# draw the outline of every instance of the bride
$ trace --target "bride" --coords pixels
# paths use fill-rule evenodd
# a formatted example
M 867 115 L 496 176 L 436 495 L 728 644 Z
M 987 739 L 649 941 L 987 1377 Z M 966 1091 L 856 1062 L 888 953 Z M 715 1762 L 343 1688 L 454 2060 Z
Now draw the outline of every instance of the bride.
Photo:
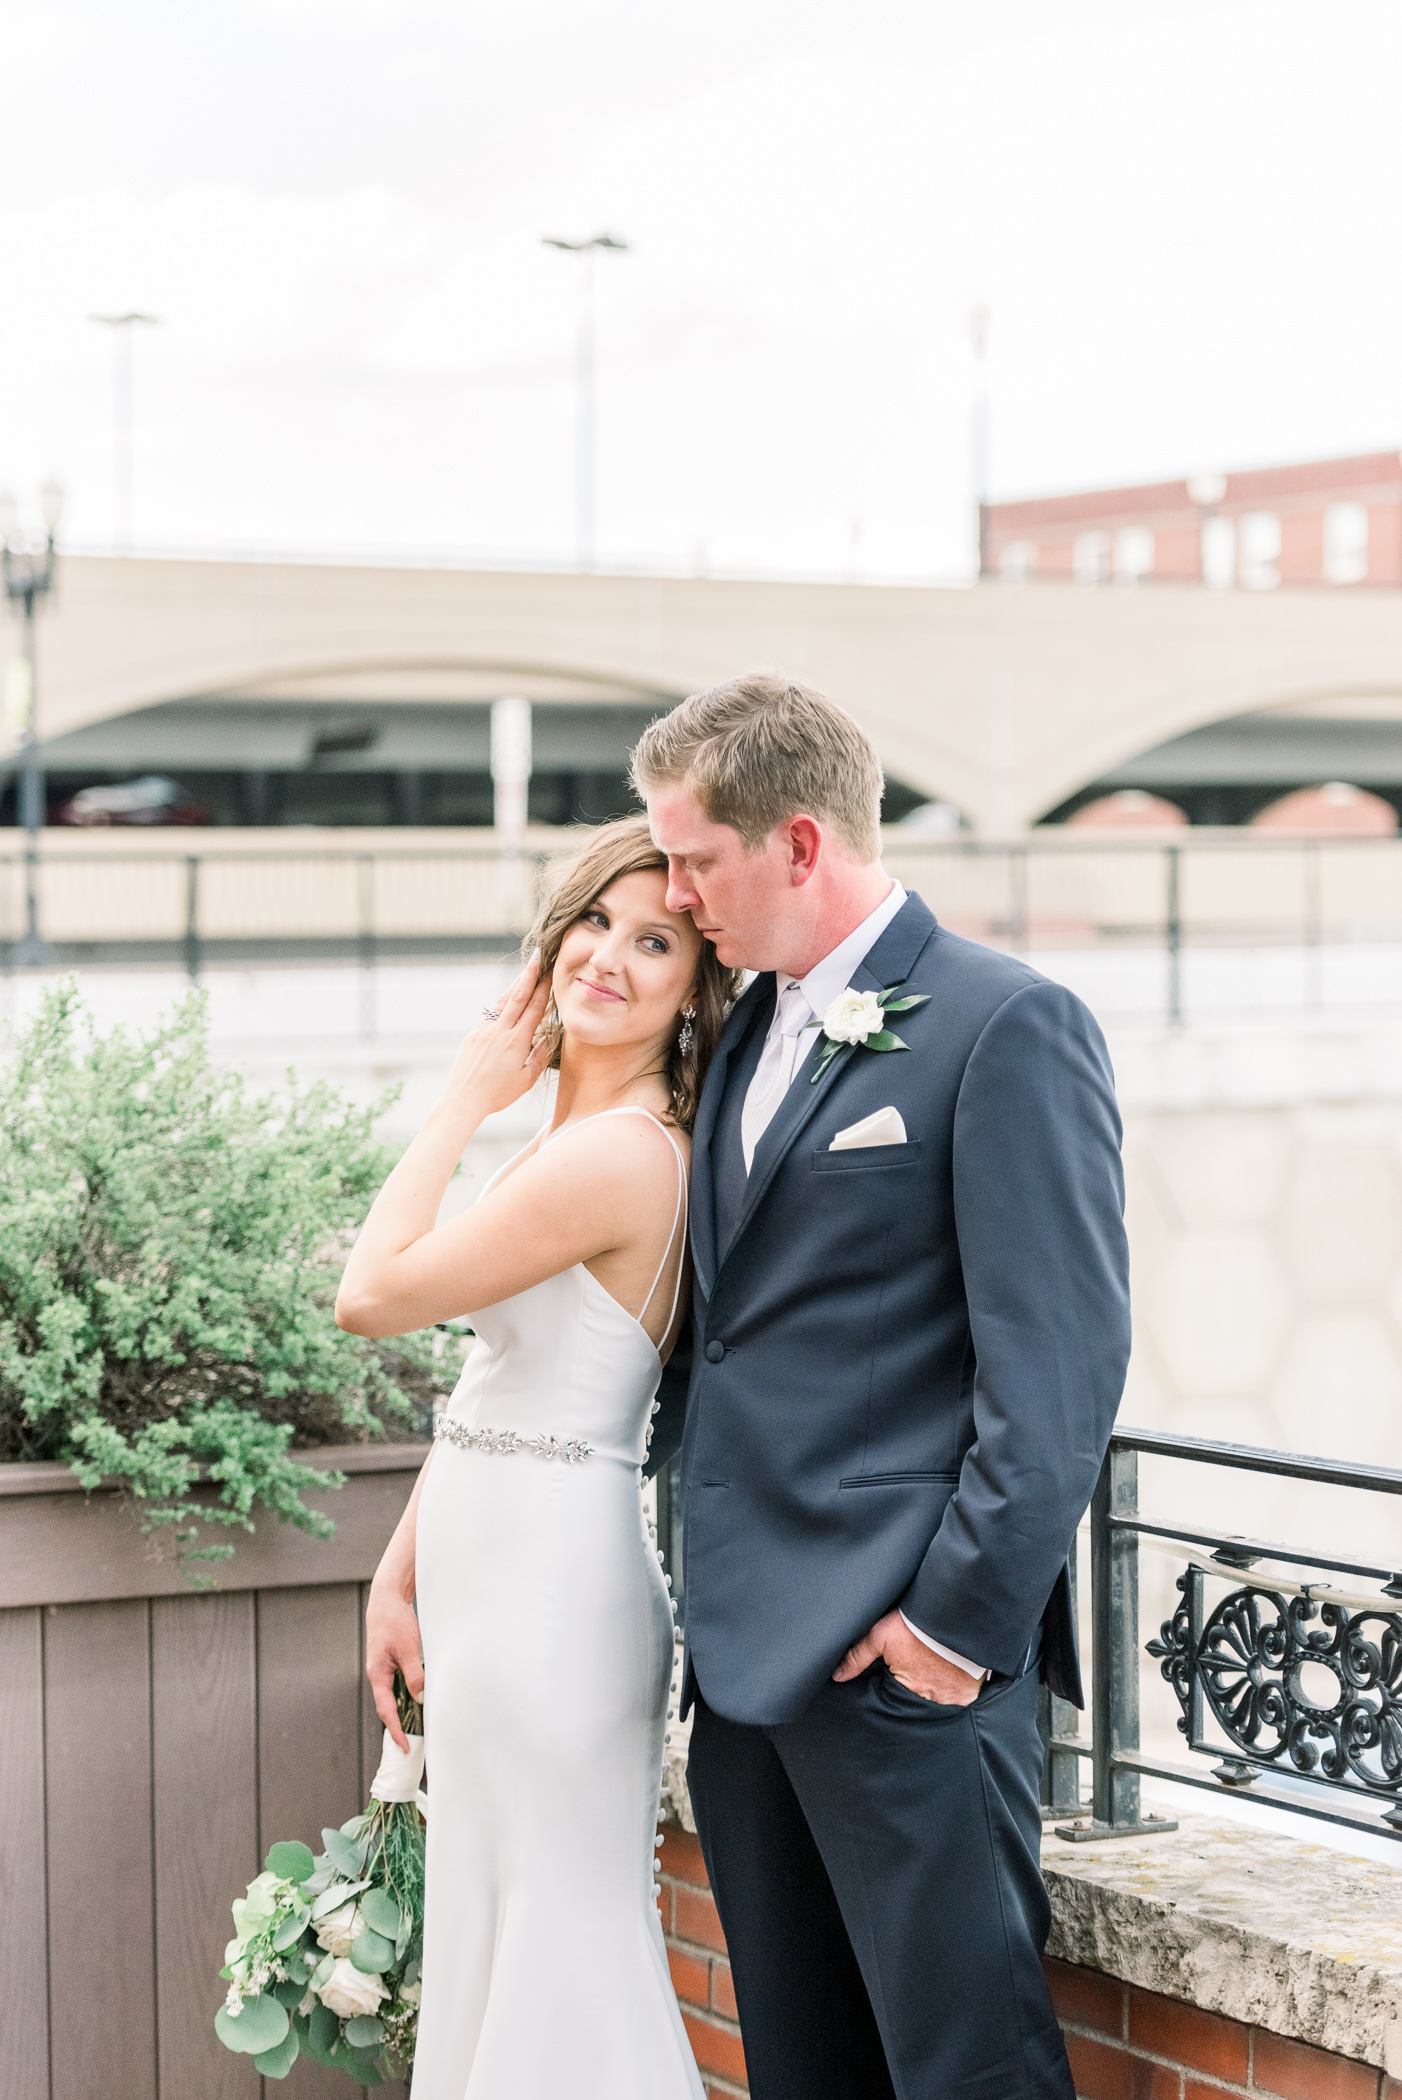
M 419 2100 L 703 2100 L 670 1982 L 651 1874 L 673 1644 L 670 1600 L 641 1515 L 640 1485 L 655 1391 L 683 1318 L 689 1126 L 736 981 L 686 917 L 666 911 L 666 864 L 639 816 L 601 826 L 550 888 L 525 969 L 461 1047 L 444 1093 L 376 1199 L 344 1273 L 336 1317 L 351 1332 L 389 1337 L 468 1311 L 478 1338 L 410 1501 L 370 1587 L 366 1663 L 380 1717 L 403 1746 L 391 1690 L 396 1665 L 424 1696 L 430 1788 L 423 1995 L 412 2084 Z M 549 1067 L 559 1072 L 551 1124 L 494 1176 L 470 1211 L 438 1226 L 438 1207 L 466 1144 L 486 1117 L 520 1099 Z

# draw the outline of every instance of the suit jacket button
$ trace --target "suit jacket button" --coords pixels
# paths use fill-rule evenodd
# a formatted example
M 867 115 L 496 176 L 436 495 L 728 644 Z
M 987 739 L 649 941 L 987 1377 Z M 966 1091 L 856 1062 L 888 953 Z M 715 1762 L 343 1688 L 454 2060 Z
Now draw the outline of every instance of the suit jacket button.
M 726 1352 L 723 1343 L 718 1340 L 712 1340 L 707 1343 L 705 1350 L 705 1357 L 709 1363 L 718 1364 L 723 1360 Z

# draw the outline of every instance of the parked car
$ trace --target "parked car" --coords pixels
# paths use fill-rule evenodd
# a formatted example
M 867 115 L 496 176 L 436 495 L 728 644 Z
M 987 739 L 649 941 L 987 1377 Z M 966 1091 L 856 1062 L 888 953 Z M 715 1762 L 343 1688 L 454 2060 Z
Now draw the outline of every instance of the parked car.
M 83 826 L 135 825 L 170 826 L 198 826 L 211 822 L 209 810 L 176 781 L 163 776 L 149 775 L 128 782 L 82 788 L 58 808 L 56 820 L 59 824 Z

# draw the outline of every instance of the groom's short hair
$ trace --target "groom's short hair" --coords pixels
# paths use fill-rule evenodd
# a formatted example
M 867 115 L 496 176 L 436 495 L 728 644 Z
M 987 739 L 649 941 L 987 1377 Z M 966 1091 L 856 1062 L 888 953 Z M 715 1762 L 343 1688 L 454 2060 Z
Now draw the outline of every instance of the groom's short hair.
M 828 823 L 851 858 L 863 864 L 879 858 L 883 772 L 872 743 L 855 721 L 821 692 L 778 674 L 755 671 L 688 698 L 649 726 L 632 753 L 632 780 L 639 796 L 666 784 L 683 784 L 714 822 L 733 827 L 751 851 L 758 851 L 777 824 L 801 812 Z

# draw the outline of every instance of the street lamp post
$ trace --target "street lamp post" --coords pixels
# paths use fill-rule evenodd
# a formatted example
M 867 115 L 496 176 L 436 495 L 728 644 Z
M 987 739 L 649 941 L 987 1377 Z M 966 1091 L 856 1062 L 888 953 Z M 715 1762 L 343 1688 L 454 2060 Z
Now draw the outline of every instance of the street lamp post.
M 581 242 L 545 236 L 542 244 L 580 257 L 580 298 L 576 366 L 576 529 L 578 565 L 586 571 L 594 566 L 596 513 L 595 348 L 593 258 L 596 250 L 628 253 L 628 244 L 604 232 Z
M 112 330 L 114 346 L 113 399 L 114 423 L 114 548 L 121 553 L 130 553 L 134 528 L 134 371 L 133 330 L 140 325 L 158 325 L 159 316 L 133 311 L 122 313 L 89 315 L 89 320 Z
M 20 737 L 19 818 L 25 832 L 26 930 L 14 953 L 17 964 L 40 967 L 55 961 L 54 951 L 39 932 L 38 861 L 39 834 L 45 820 L 45 786 L 36 727 L 36 610 L 38 600 L 52 591 L 56 572 L 55 538 L 63 506 L 63 491 L 55 481 L 45 484 L 40 499 L 45 539 L 40 549 L 24 545 L 19 533 L 19 508 L 12 494 L 0 495 L 0 566 L 7 600 L 24 621 L 22 655 L 11 664 L 7 697 L 7 723 Z

